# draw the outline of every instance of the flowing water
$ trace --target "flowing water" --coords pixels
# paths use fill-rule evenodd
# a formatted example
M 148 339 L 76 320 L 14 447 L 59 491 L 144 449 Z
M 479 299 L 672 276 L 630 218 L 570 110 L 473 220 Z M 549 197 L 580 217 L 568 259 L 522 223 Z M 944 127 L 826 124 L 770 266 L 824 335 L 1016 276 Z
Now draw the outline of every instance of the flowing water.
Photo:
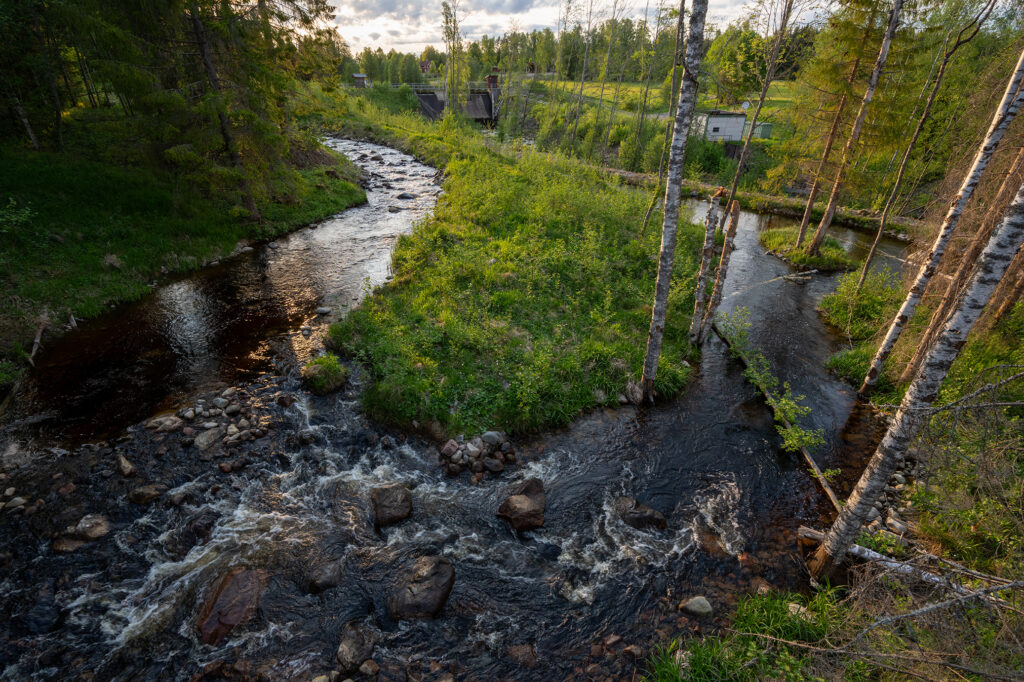
M 0 430 L 3 482 L 26 501 L 18 511 L 0 511 L 0 679 L 188 680 L 193 679 L 308 679 L 336 668 L 333 657 L 345 623 L 354 622 L 375 638 L 382 679 L 563 679 L 569 676 L 631 678 L 638 664 L 621 652 L 624 644 L 650 645 L 681 634 L 713 628 L 735 600 L 763 580 L 778 588 L 798 588 L 803 576 L 793 531 L 801 523 L 823 525 L 830 511 L 803 462 L 781 451 L 770 413 L 718 339 L 709 341 L 694 380 L 681 398 L 648 410 L 597 410 L 565 429 L 514 444 L 521 464 L 477 485 L 442 474 L 434 446 L 419 437 L 385 432 L 359 415 L 356 389 L 318 399 L 300 390 L 295 369 L 320 343 L 324 320 L 314 312 L 324 304 L 343 310 L 369 286 L 385 281 L 392 242 L 430 208 L 439 190 L 433 170 L 396 151 L 368 143 L 335 141 L 368 172 L 368 204 L 155 290 L 153 296 L 90 323 L 49 349 Z M 757 231 L 786 221 L 743 213 L 722 309 L 749 308 L 752 340 L 814 409 L 808 425 L 823 429 L 828 443 L 818 453 L 821 468 L 844 465 L 877 435 L 870 417 L 851 412 L 854 392 L 821 368 L 840 341 L 823 327 L 814 306 L 835 284 L 835 277 L 816 276 L 806 285 L 781 279 L 790 269 L 758 248 Z M 254 616 L 215 646 L 199 641 L 195 618 L 207 590 L 227 569 L 239 566 L 265 571 L 267 583 Z M 416 557 L 447 556 L 456 570 L 455 589 L 436 620 L 394 622 L 385 602 L 397 578 Z M 159 433 L 139 423 L 157 412 L 192 407 L 223 423 L 215 404 L 235 404 L 253 438 L 200 453 L 183 430 Z M 548 496 L 544 528 L 517 536 L 494 513 L 515 483 L 531 476 L 542 479 Z M 413 515 L 396 526 L 375 530 L 368 490 L 394 481 L 412 488 Z M 90 512 L 107 516 L 111 533 L 69 551 L 59 551 L 62 531 Z M 635 498 L 665 514 L 668 530 L 635 530 L 619 517 L 622 496 Z M 717 610 L 713 619 L 694 619 L 676 610 L 681 599 L 705 594 Z M 328 563 L 340 567 L 340 585 L 320 592 L 310 589 L 311 572 Z M 135 505 L 126 496 L 147 482 L 168 486 L 155 502 Z M 886 242 L 881 263 L 898 269 L 902 245 Z M 837 230 L 851 251 L 867 249 L 865 235 Z M 135 463 L 139 472 L 125 477 L 116 471 L 118 454 Z M 537 662 L 509 655 L 509 646 L 530 645 Z M 593 647 L 611 634 L 625 638 L 613 651 Z

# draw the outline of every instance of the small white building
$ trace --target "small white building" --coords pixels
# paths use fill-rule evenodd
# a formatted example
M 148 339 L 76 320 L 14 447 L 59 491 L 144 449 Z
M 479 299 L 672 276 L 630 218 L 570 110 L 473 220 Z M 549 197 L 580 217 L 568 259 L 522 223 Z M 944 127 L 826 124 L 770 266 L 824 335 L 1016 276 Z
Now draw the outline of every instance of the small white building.
M 722 140 L 729 141 L 742 141 L 746 123 L 746 112 L 733 112 L 718 110 L 712 110 L 700 114 L 696 117 L 694 134 L 703 135 L 705 139 L 712 141 Z

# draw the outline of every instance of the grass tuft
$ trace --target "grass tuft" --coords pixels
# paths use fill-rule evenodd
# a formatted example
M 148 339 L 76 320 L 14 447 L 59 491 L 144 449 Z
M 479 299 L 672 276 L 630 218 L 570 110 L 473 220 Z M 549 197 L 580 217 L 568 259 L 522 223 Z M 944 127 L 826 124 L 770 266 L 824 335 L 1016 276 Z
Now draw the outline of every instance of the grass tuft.
M 304 384 L 313 394 L 322 395 L 338 390 L 345 384 L 349 377 L 349 369 L 341 364 L 336 355 L 327 353 L 312 360 L 303 367 L 301 372 Z
M 858 266 L 859 262 L 849 257 L 839 242 L 831 237 L 826 237 L 818 255 L 813 256 L 809 255 L 802 249 L 798 250 L 795 248 L 798 232 L 795 227 L 785 227 L 766 230 L 760 233 L 759 238 L 761 245 L 771 252 L 782 257 L 796 266 L 809 269 L 815 269 L 821 272 L 829 272 L 852 269 Z

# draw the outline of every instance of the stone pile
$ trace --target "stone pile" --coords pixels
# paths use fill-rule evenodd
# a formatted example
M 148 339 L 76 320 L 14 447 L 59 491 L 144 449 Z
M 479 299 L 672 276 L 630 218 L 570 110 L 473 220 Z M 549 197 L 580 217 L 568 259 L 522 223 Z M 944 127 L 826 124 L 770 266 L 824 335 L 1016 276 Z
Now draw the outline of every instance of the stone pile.
M 441 448 L 439 462 L 450 476 L 457 476 L 466 469 L 473 474 L 473 481 L 478 482 L 487 473 L 497 475 L 504 471 L 506 465 L 514 464 L 518 461 L 513 448 L 505 433 L 496 431 L 488 431 L 466 442 L 463 436 L 450 440 Z

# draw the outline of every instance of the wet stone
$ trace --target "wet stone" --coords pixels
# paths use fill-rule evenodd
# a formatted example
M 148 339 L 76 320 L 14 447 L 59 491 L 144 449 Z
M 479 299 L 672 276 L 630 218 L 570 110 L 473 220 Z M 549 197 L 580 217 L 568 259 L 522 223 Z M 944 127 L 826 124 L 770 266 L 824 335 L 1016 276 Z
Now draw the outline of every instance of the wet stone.
M 267 582 L 267 573 L 236 566 L 223 575 L 212 588 L 197 618 L 197 627 L 201 640 L 207 644 L 216 644 L 223 640 L 234 628 L 245 623 L 255 615 L 259 601 Z
M 665 530 L 667 526 L 666 518 L 659 512 L 648 506 L 643 504 L 632 498 L 620 498 L 620 503 L 624 508 L 622 514 L 623 521 L 628 525 L 639 530 L 644 530 L 652 528 L 660 530 Z
M 166 491 L 167 487 L 161 484 L 148 484 L 150 485 L 141 486 L 134 489 L 129 493 L 128 497 L 130 501 L 136 504 L 145 505 L 150 503 L 157 499 L 162 494 Z
M 77 537 L 82 539 L 91 541 L 96 540 L 108 534 L 110 530 L 110 524 L 105 516 L 98 514 L 88 514 L 81 519 L 76 525 L 73 530 L 73 534 Z
M 512 662 L 521 667 L 530 668 L 535 668 L 537 664 L 537 657 L 534 648 L 531 644 L 522 644 L 508 647 L 508 655 Z
M 444 557 L 427 556 L 419 558 L 407 572 L 398 580 L 388 600 L 389 611 L 394 620 L 428 618 L 435 618 L 444 607 L 455 581 L 455 571 L 450 561 Z
M 397 483 L 373 489 L 371 493 L 371 499 L 374 510 L 376 527 L 382 527 L 390 525 L 409 517 L 412 511 L 412 501 L 410 492 L 402 485 Z
M 123 455 L 119 454 L 117 458 L 116 466 L 119 474 L 124 477 L 129 477 L 134 475 L 138 469 Z
M 311 592 L 318 593 L 339 586 L 344 578 L 345 572 L 345 564 L 344 560 L 337 560 L 322 564 L 314 569 L 310 575 L 309 580 L 309 588 Z
M 195 447 L 201 451 L 204 451 L 209 449 L 224 437 L 225 432 L 223 427 L 215 426 L 195 436 L 194 443 Z
M 374 649 L 374 643 L 372 638 L 368 637 L 353 623 L 349 623 L 343 628 L 342 637 L 336 653 L 336 659 L 341 668 L 341 672 L 348 674 L 356 672 L 364 662 L 372 656 Z
M 543 526 L 546 501 L 546 495 L 541 481 L 536 478 L 531 478 L 515 489 L 512 495 L 502 503 L 497 512 L 498 516 L 506 520 L 517 531 L 527 530 Z
M 499 473 L 504 471 L 504 464 L 499 460 L 495 458 L 484 458 L 482 461 L 483 466 L 491 473 Z

